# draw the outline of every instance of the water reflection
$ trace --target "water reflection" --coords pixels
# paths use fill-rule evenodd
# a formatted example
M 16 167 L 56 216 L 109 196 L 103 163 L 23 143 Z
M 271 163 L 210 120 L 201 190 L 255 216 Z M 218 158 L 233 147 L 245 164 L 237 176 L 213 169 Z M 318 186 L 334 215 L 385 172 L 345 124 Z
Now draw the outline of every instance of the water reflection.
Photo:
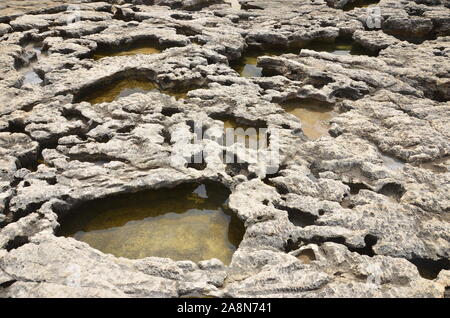
M 96 104 L 114 101 L 122 97 L 126 97 L 135 93 L 144 93 L 152 91 L 157 92 L 157 91 L 167 95 L 175 97 L 177 99 L 183 99 L 187 97 L 188 90 L 162 90 L 152 81 L 144 77 L 132 77 L 115 81 L 107 85 L 103 85 L 91 88 L 86 92 L 79 95 L 75 100 L 75 102 L 86 101 L 92 104 Z
M 365 49 L 361 46 L 352 40 L 348 39 L 343 39 L 338 38 L 334 42 L 320 41 L 313 41 L 304 47 L 306 49 L 312 50 L 320 52 L 326 52 L 338 55 L 373 55 L 373 53 Z
M 285 111 L 297 117 L 301 121 L 304 134 L 310 139 L 315 140 L 325 135 L 328 135 L 329 124 L 329 120 L 333 118 L 337 114 L 335 114 L 331 105 L 314 100 L 308 100 L 295 99 L 280 104 L 285 110 Z
M 233 254 L 243 237 L 244 229 L 242 222 L 227 208 L 228 190 L 218 184 L 186 184 L 172 189 L 165 189 L 117 196 L 89 202 L 75 209 L 61 221 L 61 227 L 57 234 L 61 236 L 71 236 L 78 240 L 85 242 L 101 251 L 120 257 L 135 259 L 153 256 L 171 258 L 175 260 L 191 260 L 196 262 L 207 259 L 217 258 L 228 264 Z

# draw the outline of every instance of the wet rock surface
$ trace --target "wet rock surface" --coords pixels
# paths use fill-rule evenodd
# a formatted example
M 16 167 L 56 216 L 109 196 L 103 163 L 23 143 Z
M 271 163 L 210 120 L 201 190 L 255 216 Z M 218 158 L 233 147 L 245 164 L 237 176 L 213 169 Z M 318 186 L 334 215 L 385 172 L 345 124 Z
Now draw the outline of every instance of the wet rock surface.
M 8 1 L 9 7 L 0 7 L 0 297 L 187 297 L 191 296 L 248 297 L 448 297 L 450 261 L 450 9 L 446 1 L 379 1 L 379 27 L 373 28 L 373 17 L 366 7 L 344 11 L 339 1 L 311 1 L 269 0 L 240 1 L 240 8 L 223 1 L 154 0 L 151 6 L 134 1 L 38 1 Z M 216 259 L 195 262 L 153 257 L 134 260 L 108 255 L 72 238 L 56 236 L 61 216 L 77 205 L 114 195 L 169 188 L 186 183 L 215 181 L 230 189 L 228 206 L 245 225 L 245 235 L 228 266 Z M 224 163 L 211 154 L 223 153 L 224 145 L 212 140 L 203 141 L 209 155 L 201 166 L 173 162 L 172 152 L 197 150 L 179 148 L 180 140 L 194 138 L 193 123 L 200 122 L 214 134 L 221 134 L 228 117 L 241 125 L 267 128 L 273 147 L 275 134 L 279 136 L 280 165 L 277 173 L 267 174 L 266 163 Z M 308 138 L 301 121 L 281 106 L 294 100 L 312 100 L 332 106 L 333 116 L 327 123 L 328 132 L 317 138 Z M 88 103 L 82 97 L 110 84 L 137 76 L 149 79 L 159 90 L 136 91 L 106 102 Z M 262 69 L 262 77 L 242 77 L 232 66 L 251 49 L 268 50 L 284 48 L 287 54 L 257 56 L 257 66 Z M 313 41 L 337 42 L 341 37 L 362 46 L 370 55 L 341 55 L 304 48 Z M 97 52 L 149 40 L 164 48 L 154 54 L 119 55 L 93 59 Z M 31 69 L 42 81 L 27 82 L 23 67 Z M 32 43 L 40 43 L 43 54 L 38 55 L 26 48 Z M 184 94 L 182 99 L 172 96 L 165 91 Z

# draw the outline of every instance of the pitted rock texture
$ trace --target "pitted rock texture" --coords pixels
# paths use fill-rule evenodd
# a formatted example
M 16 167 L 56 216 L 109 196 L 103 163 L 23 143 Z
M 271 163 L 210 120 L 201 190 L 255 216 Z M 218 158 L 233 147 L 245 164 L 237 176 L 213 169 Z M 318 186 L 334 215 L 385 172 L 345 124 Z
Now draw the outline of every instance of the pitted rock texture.
M 450 9 L 447 1 L 379 1 L 379 29 L 367 24 L 371 10 L 358 7 L 347 12 L 341 9 L 345 1 L 315 0 L 240 0 L 240 9 L 220 0 L 179 0 L 127 1 L 104 1 L 9 1 L 0 11 L 0 297 L 180 297 L 203 296 L 226 297 L 444 297 L 449 291 L 450 247 Z M 198 262 L 154 258 L 131 260 L 105 254 L 71 238 L 56 237 L 60 216 L 77 204 L 111 195 L 149 189 L 170 188 L 182 183 L 206 180 L 221 182 L 231 190 L 229 206 L 246 225 L 244 238 L 228 266 L 215 259 Z M 277 172 L 267 175 L 268 163 L 224 164 L 216 155 L 226 150 L 218 141 L 206 140 L 201 144 L 209 153 L 202 167 L 173 162 L 173 151 L 193 154 L 200 149 L 183 148 L 179 142 L 194 137 L 193 124 L 200 122 L 212 135 L 221 136 L 226 117 L 248 126 L 268 128 L 272 144 L 277 144 L 281 162 Z M 314 141 L 305 137 L 300 120 L 284 111 L 280 104 L 298 98 L 330 103 L 338 115 L 331 119 L 328 134 Z M 88 93 L 131 76 L 145 76 L 161 90 L 131 94 L 107 103 L 91 104 L 82 98 Z M 250 49 L 275 48 L 298 48 L 299 54 L 260 56 L 257 61 L 265 77 L 243 78 L 231 67 Z M 333 41 L 342 37 L 364 46 L 371 56 L 338 55 L 301 48 L 313 41 Z M 99 49 L 113 49 L 142 40 L 156 41 L 163 48 L 159 54 L 115 56 L 94 60 L 92 55 Z M 30 70 L 43 81 L 38 84 L 28 83 L 25 76 Z M 171 90 L 187 92 L 185 98 L 177 99 L 163 92 Z M 39 55 L 29 48 L 39 44 L 44 53 Z

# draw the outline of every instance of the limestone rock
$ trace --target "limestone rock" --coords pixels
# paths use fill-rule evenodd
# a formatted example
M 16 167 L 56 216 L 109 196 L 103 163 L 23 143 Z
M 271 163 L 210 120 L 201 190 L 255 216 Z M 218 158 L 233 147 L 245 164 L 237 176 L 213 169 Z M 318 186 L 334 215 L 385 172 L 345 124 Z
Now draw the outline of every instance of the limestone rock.
M 450 195 L 450 123 L 450 9 L 445 1 L 379 1 L 380 27 L 370 28 L 366 20 L 373 12 L 348 1 L 241 0 L 239 9 L 232 9 L 228 2 L 211 0 L 97 1 L 7 1 L 12 5 L 0 7 L 0 297 L 424 297 L 448 297 L 450 260 Z M 110 196 L 147 190 L 172 188 L 185 182 L 217 181 L 230 190 L 228 207 L 245 225 L 245 234 L 228 265 L 214 258 L 196 263 L 155 257 L 133 260 L 106 254 L 72 238 L 56 236 L 64 215 L 77 205 Z M 228 124 L 266 130 L 266 149 L 247 149 L 242 141 L 228 145 L 222 141 Z M 300 109 L 307 102 L 327 106 L 328 119 L 319 122 L 324 131 L 316 140 L 307 136 L 308 123 L 318 112 L 300 119 L 284 105 L 297 101 Z M 262 77 L 241 77 L 238 68 L 249 61 L 261 70 Z M 146 87 L 114 92 L 124 83 L 145 82 Z M 200 164 L 188 163 L 188 159 L 200 153 L 205 160 Z M 109 98 L 97 99 L 95 95 L 108 90 Z M 356 51 L 339 45 L 349 40 Z M 240 162 L 224 162 L 223 153 Z M 40 83 L 28 82 L 29 76 L 38 76 Z M 199 133 L 206 137 L 192 145 Z M 346 12 L 346 3 L 357 7 Z

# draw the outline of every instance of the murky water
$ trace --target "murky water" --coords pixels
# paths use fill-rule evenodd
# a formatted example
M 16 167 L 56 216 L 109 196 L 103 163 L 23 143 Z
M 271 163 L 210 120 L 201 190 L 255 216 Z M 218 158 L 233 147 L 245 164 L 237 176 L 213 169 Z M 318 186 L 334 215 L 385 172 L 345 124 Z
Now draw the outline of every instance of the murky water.
M 135 93 L 143 93 L 151 91 L 158 91 L 167 95 L 173 96 L 177 99 L 183 99 L 187 97 L 187 91 L 178 91 L 160 90 L 158 86 L 150 80 L 143 77 L 137 77 L 135 78 L 129 78 L 116 81 L 103 87 L 98 87 L 94 88 L 88 93 L 76 98 L 76 102 L 86 101 L 92 104 L 95 104 L 107 102 L 111 102 L 119 98 L 128 96 Z
M 263 56 L 278 56 L 289 53 L 298 54 L 300 53 L 300 48 L 273 48 L 265 50 L 251 49 L 245 51 L 241 59 L 237 61 L 232 65 L 233 69 L 237 71 L 242 77 L 259 77 L 263 76 L 263 69 L 257 66 L 257 61 L 258 57 Z
M 93 54 L 93 59 L 98 60 L 106 57 L 119 56 L 127 56 L 141 54 L 148 55 L 153 54 L 157 54 L 162 52 L 162 48 L 156 41 L 146 40 L 144 41 L 138 41 L 133 44 L 124 46 L 119 49 L 104 48 L 104 49 L 101 48 Z
M 112 254 L 116 256 L 137 259 L 153 256 L 171 258 L 175 260 L 191 260 L 195 262 L 213 258 L 218 258 L 226 264 L 230 263 L 232 255 L 243 238 L 244 230 L 242 222 L 227 208 L 228 190 L 216 184 L 187 184 L 171 189 L 166 189 L 116 196 L 89 202 L 77 208 L 61 220 L 61 229 L 56 233 L 60 236 L 69 236 L 87 243 L 91 246 L 103 252 Z
M 281 103 L 281 106 L 289 113 L 297 117 L 301 121 L 304 134 L 310 139 L 315 140 L 325 135 L 328 135 L 328 130 L 330 126 L 328 122 L 331 119 L 336 115 L 334 112 L 332 107 L 328 104 L 313 100 L 301 100 L 297 99 Z
M 87 95 L 82 98 L 83 101 L 86 101 L 92 104 L 95 104 L 107 102 L 111 102 L 121 97 L 125 97 L 134 93 L 151 91 L 157 88 L 155 84 L 147 80 L 141 79 L 126 79 L 115 82 L 104 88 L 97 88 Z
M 243 57 L 241 63 L 234 69 L 243 77 L 261 77 L 262 75 L 262 68 L 261 68 L 257 66 L 257 57 L 259 56 L 249 56 L 249 55 Z
M 335 42 L 317 41 L 313 41 L 304 47 L 306 49 L 312 50 L 320 52 L 327 52 L 338 55 L 372 55 L 374 54 L 365 49 L 361 46 L 351 40 L 341 39 L 337 38 Z
M 267 130 L 262 129 L 258 127 L 253 127 L 236 122 L 235 119 L 230 118 L 224 121 L 224 129 L 233 128 L 234 130 L 234 142 L 245 142 L 246 148 L 250 147 L 251 144 L 253 149 L 254 148 L 260 149 L 267 148 L 268 143 L 268 139 Z

